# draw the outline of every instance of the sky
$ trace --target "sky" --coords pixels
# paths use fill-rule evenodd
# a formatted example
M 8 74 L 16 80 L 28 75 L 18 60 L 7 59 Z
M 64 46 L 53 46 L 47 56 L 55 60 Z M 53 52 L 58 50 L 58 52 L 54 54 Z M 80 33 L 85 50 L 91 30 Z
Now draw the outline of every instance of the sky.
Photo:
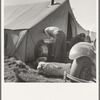
M 70 4 L 74 14 L 77 21 L 78 23 L 79 21 L 79 23 L 84 29 L 92 31 L 97 31 L 97 7 L 96 3 L 97 5 L 96 1 L 98 0 L 70 0 Z M 45 0 L 4 0 L 4 3 L 5 5 L 10 4 L 15 4 L 16 3 L 17 4 L 22 3 L 26 3 L 34 1 L 47 1 Z
M 79 22 L 82 27 L 88 30 L 97 31 L 97 2 L 96 1 L 98 0 L 70 0 L 71 7 L 75 16 L 76 20 Z

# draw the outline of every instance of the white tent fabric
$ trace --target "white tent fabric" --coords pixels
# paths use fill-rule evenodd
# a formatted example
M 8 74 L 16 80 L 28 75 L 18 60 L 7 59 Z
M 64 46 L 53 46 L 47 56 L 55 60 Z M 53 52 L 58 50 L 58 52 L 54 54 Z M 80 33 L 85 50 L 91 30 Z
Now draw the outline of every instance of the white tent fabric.
M 49 26 L 54 26 L 58 27 L 64 31 L 66 37 L 68 37 L 68 19 L 69 13 L 71 16 L 70 22 L 72 33 L 71 32 L 73 38 L 78 32 L 79 34 L 79 29 L 82 32 L 86 33 L 86 32 L 77 22 L 71 9 L 69 2 L 69 0 L 56 0 L 57 3 L 50 7 L 48 5 L 50 4 L 50 0 L 41 0 L 37 2 L 36 3 L 36 0 L 32 2 L 34 3 L 29 4 L 13 5 L 6 5 L 4 11 L 4 26 L 5 32 L 4 30 L 5 38 L 5 56 L 13 56 L 25 62 L 26 61 L 33 61 L 35 58 L 35 54 L 34 50 L 37 43 L 42 39 L 47 38 L 45 34 L 43 33 L 43 29 Z M 78 27 L 79 26 L 81 27 Z

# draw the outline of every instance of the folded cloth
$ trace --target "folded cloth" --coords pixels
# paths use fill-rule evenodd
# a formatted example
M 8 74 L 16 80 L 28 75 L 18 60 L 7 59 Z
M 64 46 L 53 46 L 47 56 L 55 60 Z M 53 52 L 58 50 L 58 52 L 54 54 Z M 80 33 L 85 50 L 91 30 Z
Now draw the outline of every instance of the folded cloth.
M 39 62 L 38 67 L 37 65 L 38 73 L 41 74 L 47 75 L 51 76 L 49 75 L 53 76 L 57 76 L 55 77 L 59 76 L 57 77 L 62 76 L 64 75 L 64 71 L 67 71 L 65 72 L 70 73 L 70 71 L 71 63 L 63 64 L 65 63 L 61 63 L 51 62 L 53 63 L 49 62 L 48 63 L 46 62 Z

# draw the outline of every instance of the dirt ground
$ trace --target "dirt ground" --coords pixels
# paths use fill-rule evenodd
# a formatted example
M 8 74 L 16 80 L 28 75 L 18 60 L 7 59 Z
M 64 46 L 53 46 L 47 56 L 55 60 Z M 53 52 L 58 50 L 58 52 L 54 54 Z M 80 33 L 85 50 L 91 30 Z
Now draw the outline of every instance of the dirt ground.
M 63 83 L 66 81 L 62 78 L 64 77 L 57 78 L 59 77 L 51 77 L 40 75 L 38 74 L 38 70 L 32 68 L 31 66 L 27 65 L 21 61 L 19 60 L 14 59 L 16 58 L 11 58 L 5 57 L 4 62 L 4 81 L 7 82 L 36 82 L 47 83 L 45 82 L 54 83 Z M 70 82 L 68 79 L 67 82 Z

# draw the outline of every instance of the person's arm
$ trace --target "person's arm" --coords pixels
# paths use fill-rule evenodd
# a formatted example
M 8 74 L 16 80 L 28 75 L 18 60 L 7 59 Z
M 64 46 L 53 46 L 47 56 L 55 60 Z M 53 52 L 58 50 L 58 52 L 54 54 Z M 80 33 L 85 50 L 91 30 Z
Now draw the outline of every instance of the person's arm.
M 49 29 L 46 29 L 48 28 L 44 29 L 44 33 L 46 34 L 47 38 L 51 38 L 50 37 L 47 31 Z

